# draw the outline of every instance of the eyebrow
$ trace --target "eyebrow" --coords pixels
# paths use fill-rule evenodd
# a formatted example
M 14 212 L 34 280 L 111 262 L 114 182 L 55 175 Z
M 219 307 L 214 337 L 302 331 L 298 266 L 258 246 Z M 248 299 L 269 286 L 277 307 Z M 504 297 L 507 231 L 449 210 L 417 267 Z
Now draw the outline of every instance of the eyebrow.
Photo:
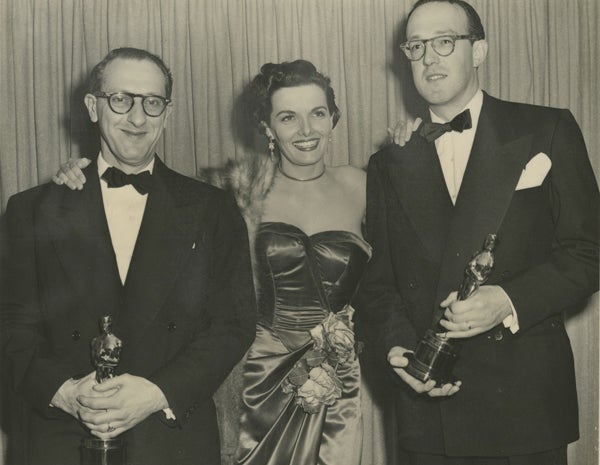
M 137 95 L 150 96 L 161 97 L 166 99 L 167 97 L 163 95 L 161 94 L 163 93 L 141 93 L 128 90 L 108 90 L 102 92 L 109 93 L 114 93 L 133 94 Z
M 296 114 L 297 112 L 290 110 L 283 110 L 279 112 L 274 116 L 278 116 L 282 114 Z M 317 110 L 323 109 L 327 110 L 328 108 L 327 106 L 323 105 L 319 106 L 318 106 L 311 109 L 310 112 L 313 112 Z
M 440 30 L 434 31 L 432 35 L 428 36 L 428 38 L 436 37 L 440 36 L 449 35 L 456 35 L 460 34 L 459 32 L 453 29 L 447 29 L 445 30 Z M 410 37 L 407 37 L 407 41 L 418 40 L 422 40 L 425 38 L 424 37 L 418 34 L 417 34 Z

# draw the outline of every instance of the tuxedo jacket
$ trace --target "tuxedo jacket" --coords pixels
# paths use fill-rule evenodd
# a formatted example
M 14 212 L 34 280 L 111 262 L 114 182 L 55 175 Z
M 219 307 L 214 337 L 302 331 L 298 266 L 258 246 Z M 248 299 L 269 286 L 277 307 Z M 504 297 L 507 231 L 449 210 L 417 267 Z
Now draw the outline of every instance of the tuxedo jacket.
M 578 439 L 577 404 L 572 352 L 561 312 L 577 307 L 598 288 L 598 189 L 580 131 L 570 111 L 501 101 L 484 93 L 484 100 L 470 156 L 455 206 L 451 202 L 434 144 L 416 135 L 402 148 L 393 144 L 370 157 L 367 186 L 367 230 L 374 254 L 356 302 L 383 364 L 390 347 L 400 346 L 411 350 L 441 313 L 439 303 L 462 283 L 465 267 L 488 233 L 498 233 L 495 264 L 487 284 L 502 286 L 517 311 L 520 330 L 513 334 L 501 324 L 485 333 L 462 341 L 462 348 L 453 374 L 463 382 L 459 392 L 450 398 L 435 399 L 416 394 L 400 380 L 396 392 L 400 445 L 412 451 L 464 456 L 504 456 L 525 454 L 559 447 Z M 527 189 L 516 189 L 528 163 L 540 152 L 552 162 L 549 172 Z
M 218 429 L 212 395 L 252 342 L 255 331 L 256 314 L 246 228 L 233 200 L 223 191 L 173 172 L 156 158 L 153 177 L 154 187 L 149 196 L 125 284 L 121 284 L 103 206 L 96 162 L 83 171 L 88 181 L 82 191 L 74 191 L 49 183 L 11 197 L 4 220 L 3 251 L 2 325 L 6 370 L 13 388 L 31 408 L 27 464 L 79 464 L 79 440 L 88 434 L 72 416 L 48 405 L 64 380 L 91 372 L 90 341 L 99 334 L 98 318 L 106 314 L 114 315 L 113 333 L 124 342 L 117 374 L 128 373 L 148 379 L 160 387 L 177 419 L 169 422 L 162 412 L 155 413 L 123 435 L 127 444 L 128 464 L 220 464 Z

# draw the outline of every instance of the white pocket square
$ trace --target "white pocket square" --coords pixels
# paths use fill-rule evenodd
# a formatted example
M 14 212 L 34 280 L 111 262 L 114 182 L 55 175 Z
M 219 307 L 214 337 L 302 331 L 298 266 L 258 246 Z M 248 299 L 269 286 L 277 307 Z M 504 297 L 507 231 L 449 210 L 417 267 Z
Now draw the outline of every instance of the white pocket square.
M 541 185 L 549 171 L 551 167 L 552 163 L 549 157 L 545 153 L 541 152 L 532 157 L 525 167 L 522 173 L 515 190 L 521 190 L 536 187 Z

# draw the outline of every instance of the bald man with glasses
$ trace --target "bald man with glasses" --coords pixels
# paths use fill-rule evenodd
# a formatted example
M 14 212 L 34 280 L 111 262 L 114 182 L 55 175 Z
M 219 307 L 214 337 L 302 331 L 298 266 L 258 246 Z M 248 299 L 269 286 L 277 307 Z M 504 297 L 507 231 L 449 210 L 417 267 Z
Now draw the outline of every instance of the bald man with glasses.
M 171 100 L 172 76 L 161 59 L 145 50 L 126 48 L 113 50 L 93 69 L 84 101 L 91 120 L 99 124 L 101 152 L 83 171 L 88 181 L 79 191 L 51 183 L 15 195 L 9 200 L 2 233 L 2 281 L 1 304 L 3 350 L 7 364 L 3 376 L 28 408 L 27 464 L 80 465 L 80 441 L 90 434 L 101 439 L 123 438 L 127 446 L 127 463 L 148 465 L 181 464 L 216 464 L 220 462 L 219 437 L 212 395 L 253 341 L 255 329 L 255 305 L 245 224 L 232 198 L 224 192 L 169 170 L 154 153 L 173 107 Z M 115 376 L 97 385 L 90 355 L 90 341 L 99 334 L 99 321 L 103 315 L 112 315 L 114 334 L 124 343 Z
M 480 17 L 468 3 L 460 0 L 419 0 L 408 15 L 405 41 L 400 47 L 410 62 L 416 90 L 429 105 L 429 116 L 404 148 L 393 144 L 370 157 L 367 187 L 367 231 L 374 253 L 357 300 L 359 318 L 366 323 L 380 357 L 397 384 L 395 392 L 399 444 L 409 465 L 566 465 L 568 443 L 578 440 L 577 403 L 572 351 L 563 321 L 563 312 L 580 306 L 598 287 L 598 188 L 578 125 L 569 111 L 497 100 L 480 89 L 476 70 L 485 60 L 488 47 Z M 414 370 L 407 371 L 409 356 L 430 327 L 462 346 L 454 370 L 456 381 L 439 384 Z M 466 300 L 456 300 L 467 264 L 489 233 L 498 234 L 494 266 L 487 283 Z

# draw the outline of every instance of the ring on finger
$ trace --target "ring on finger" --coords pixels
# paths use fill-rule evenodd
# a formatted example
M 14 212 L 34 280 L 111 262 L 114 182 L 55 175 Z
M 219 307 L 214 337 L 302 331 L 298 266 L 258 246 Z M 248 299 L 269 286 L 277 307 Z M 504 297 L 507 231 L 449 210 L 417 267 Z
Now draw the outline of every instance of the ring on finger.
M 472 327 L 471 323 L 467 322 L 467 329 L 470 330 L 472 329 Z
M 107 431 L 109 433 L 115 431 L 116 429 L 115 427 L 110 425 L 111 424 L 108 424 Z

